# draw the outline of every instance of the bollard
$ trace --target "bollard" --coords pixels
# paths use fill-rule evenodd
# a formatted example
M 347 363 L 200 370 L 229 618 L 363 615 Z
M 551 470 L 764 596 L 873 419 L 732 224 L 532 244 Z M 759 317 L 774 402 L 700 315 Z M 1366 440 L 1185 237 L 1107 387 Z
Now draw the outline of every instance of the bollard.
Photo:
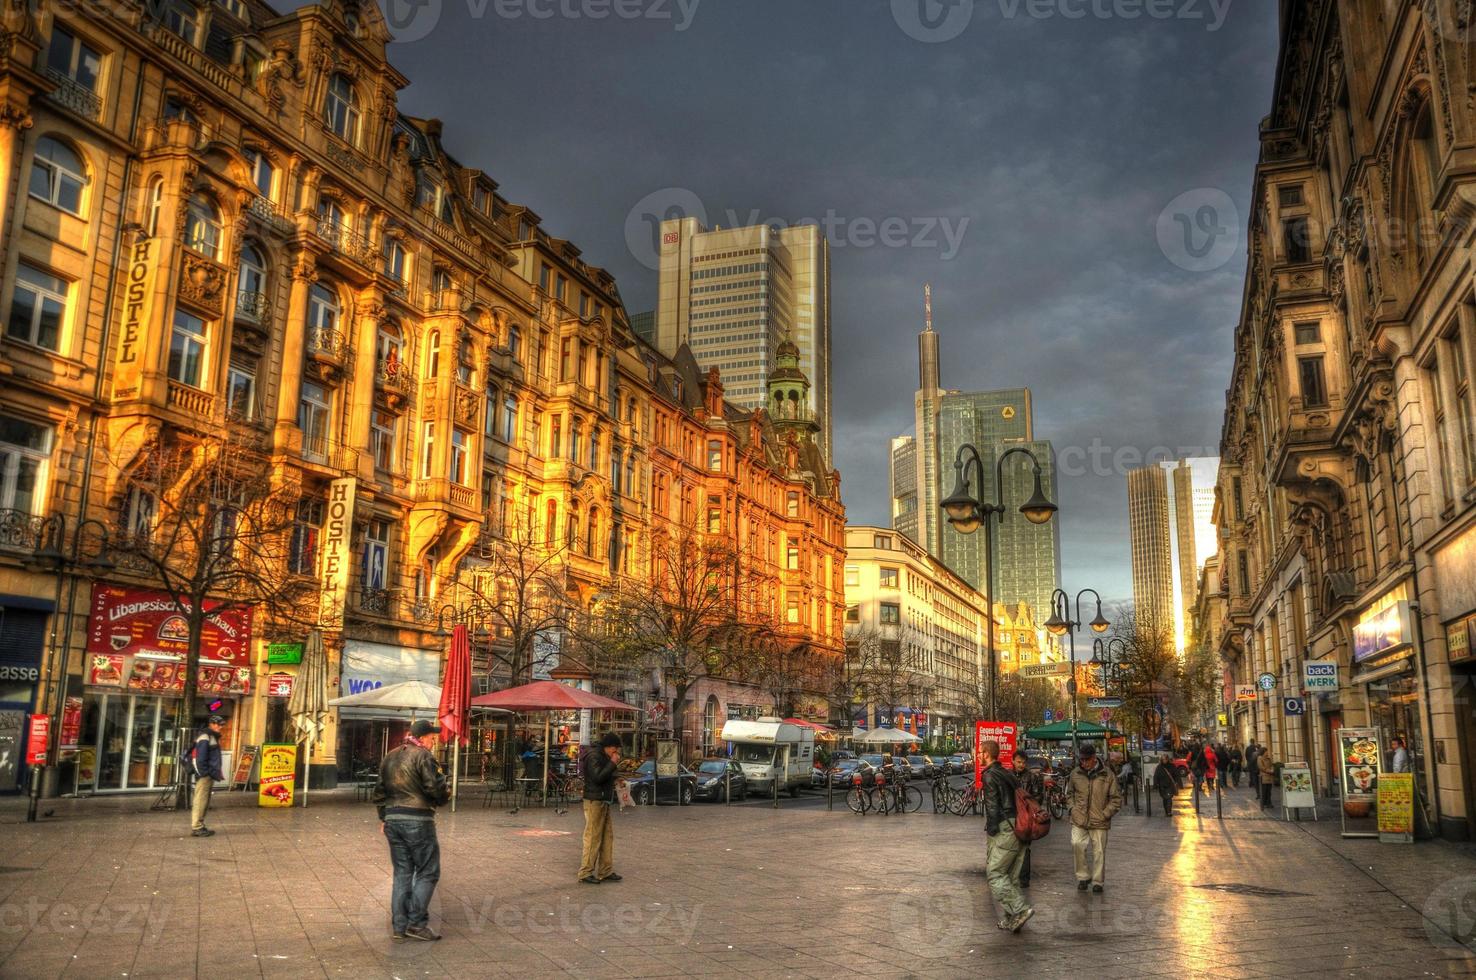
M 28 793 L 29 797 L 26 822 L 36 822 L 38 806 L 42 791 L 42 786 L 44 775 L 44 768 L 40 765 L 32 765 L 30 772 L 30 783 Z
M 725 767 L 725 805 L 731 805 L 731 766 Z
M 1200 813 L 1200 800 L 1202 789 L 1202 781 L 1195 777 L 1193 785 L 1193 804 L 1196 815 Z
M 1140 805 L 1140 781 L 1137 776 L 1132 776 L 1132 782 L 1134 811 L 1135 815 L 1141 812 Z
M 1152 818 L 1152 799 L 1155 792 L 1150 791 L 1145 792 L 1146 814 L 1148 818 Z
M 827 806 L 827 811 L 833 811 L 833 777 L 834 769 L 826 769 L 826 776 Z
M 773 808 L 779 808 L 778 778 L 776 774 L 772 779 L 773 795 Z
M 1222 796 L 1223 782 L 1221 779 L 1216 779 L 1216 785 L 1217 819 L 1223 819 L 1223 800 Z

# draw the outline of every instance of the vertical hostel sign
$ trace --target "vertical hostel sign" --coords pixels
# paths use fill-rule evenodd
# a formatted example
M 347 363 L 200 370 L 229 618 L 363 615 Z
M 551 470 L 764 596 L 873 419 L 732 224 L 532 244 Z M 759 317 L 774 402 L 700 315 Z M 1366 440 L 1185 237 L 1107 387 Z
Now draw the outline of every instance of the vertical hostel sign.
M 346 477 L 330 482 L 323 540 L 322 573 L 320 599 L 319 625 L 328 629 L 338 629 L 342 627 L 351 566 L 350 540 L 357 482 L 356 478 Z
M 150 328 L 160 240 L 156 238 L 140 238 L 129 249 L 125 273 L 123 314 L 114 373 L 113 392 L 115 398 L 124 399 L 138 397 L 140 382 L 140 366 L 145 346 L 145 338 Z

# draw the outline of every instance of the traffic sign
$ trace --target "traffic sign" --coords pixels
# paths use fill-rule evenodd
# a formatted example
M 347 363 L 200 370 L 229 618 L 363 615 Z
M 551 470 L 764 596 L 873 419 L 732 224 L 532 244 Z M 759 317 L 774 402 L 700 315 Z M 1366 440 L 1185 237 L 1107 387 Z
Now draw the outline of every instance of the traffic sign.
M 1043 714 L 1044 722 L 1049 723 L 1054 720 L 1054 714 L 1051 708 L 1045 708 Z
M 1274 690 L 1276 683 L 1276 676 L 1268 672 L 1260 674 L 1258 678 L 1258 683 L 1261 690 L 1268 692 Z
M 1093 697 L 1088 699 L 1087 706 L 1090 709 L 1107 709 L 1120 708 L 1124 702 L 1122 698 L 1116 697 Z
M 1305 702 L 1300 697 L 1283 697 L 1284 713 L 1289 716 L 1299 716 L 1304 714 L 1305 710 Z
M 1111 720 L 1112 713 L 1111 709 L 1103 708 L 1100 713 L 1100 719 L 1104 724 Z

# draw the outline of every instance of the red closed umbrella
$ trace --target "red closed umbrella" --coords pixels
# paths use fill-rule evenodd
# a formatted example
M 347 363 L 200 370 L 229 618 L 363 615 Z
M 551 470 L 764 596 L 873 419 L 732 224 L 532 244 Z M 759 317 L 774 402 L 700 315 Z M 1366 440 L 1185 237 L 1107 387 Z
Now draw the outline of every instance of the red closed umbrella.
M 444 737 L 448 739 L 452 747 L 452 811 L 455 812 L 459 769 L 460 746 L 466 744 L 469 738 L 470 682 L 470 649 L 467 628 L 462 624 L 454 628 L 446 663 L 438 712 L 438 720 Z

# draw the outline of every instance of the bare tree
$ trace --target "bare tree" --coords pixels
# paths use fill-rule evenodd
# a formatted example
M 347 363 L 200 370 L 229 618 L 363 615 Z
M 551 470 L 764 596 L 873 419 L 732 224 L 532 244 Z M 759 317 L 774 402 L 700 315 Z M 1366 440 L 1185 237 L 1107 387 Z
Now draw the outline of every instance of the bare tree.
M 922 671 L 908 650 L 900 634 L 892 636 L 875 627 L 853 627 L 847 631 L 848 680 L 853 698 L 885 706 L 889 711 L 899 706 L 910 705 L 931 682 L 931 677 Z
M 1148 731 L 1147 714 L 1166 701 L 1171 717 L 1182 718 L 1188 713 L 1183 698 L 1185 679 L 1172 628 L 1139 618 L 1132 609 L 1120 608 L 1114 617 L 1114 636 L 1122 641 L 1121 678 L 1128 727 L 1150 738 L 1157 737 L 1158 731 Z
M 317 580 L 288 573 L 292 533 L 301 497 L 300 485 L 272 466 L 263 451 L 232 426 L 216 435 L 189 438 L 167 434 L 139 452 L 137 465 L 117 473 L 123 492 L 125 524 L 116 537 L 117 563 L 166 595 L 188 627 L 181 725 L 193 724 L 202 636 L 207 621 L 232 611 L 251 610 L 259 627 L 307 626 L 317 621 Z M 175 808 L 188 807 L 186 782 L 179 780 Z
M 489 625 L 494 676 L 505 675 L 511 685 L 528 683 L 537 670 L 550 668 L 558 655 L 557 639 L 569 643 L 568 632 L 578 613 L 578 604 L 566 589 L 567 546 L 539 531 L 531 513 L 506 528 L 501 535 L 486 534 L 462 568 L 456 587 L 471 601 L 476 619 Z
M 656 673 L 671 691 L 673 731 L 684 732 L 687 699 L 694 685 L 705 679 L 730 676 L 742 669 L 746 657 L 751 656 L 754 624 L 744 621 L 739 611 L 755 607 L 740 594 L 741 555 L 731 542 L 708 539 L 686 528 L 672 536 L 658 531 L 652 539 L 649 579 L 627 578 L 616 583 L 604 605 L 611 640 L 619 654 Z

